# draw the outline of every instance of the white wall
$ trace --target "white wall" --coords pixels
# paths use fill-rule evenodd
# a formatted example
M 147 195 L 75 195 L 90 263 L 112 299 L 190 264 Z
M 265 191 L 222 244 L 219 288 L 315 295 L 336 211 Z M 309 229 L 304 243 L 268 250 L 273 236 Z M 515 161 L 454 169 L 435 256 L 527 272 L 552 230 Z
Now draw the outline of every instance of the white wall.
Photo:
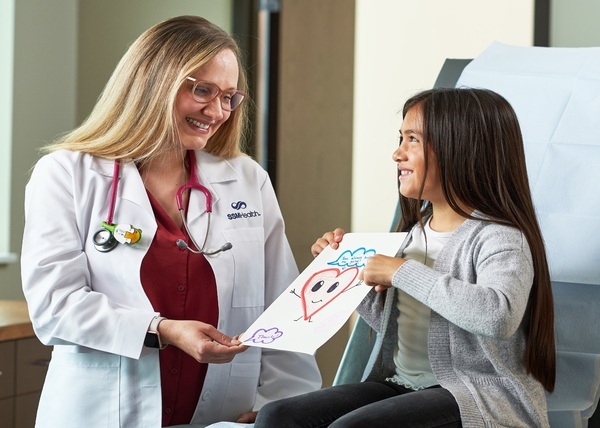
M 180 14 L 201 14 L 229 31 L 231 24 L 231 0 L 179 0 L 175 1 L 153 0 L 106 0 L 98 1 L 76 0 L 0 0 L 0 32 L 14 31 L 14 60 L 9 61 L 11 45 L 0 48 L 0 85 L 11 85 L 0 90 L 0 139 L 9 138 L 9 142 L 0 143 L 0 186 L 11 186 L 7 192 L 0 187 L 0 198 L 8 193 L 10 201 L 0 200 L 0 228 L 4 222 L 10 223 L 10 238 L 2 228 L 0 234 L 6 239 L 10 239 L 9 251 L 19 254 L 24 223 L 23 203 L 25 186 L 31 169 L 39 156 L 39 148 L 55 139 L 57 135 L 73 128 L 88 114 L 114 67 L 130 42 L 149 26 L 163 19 Z M 0 299 L 22 299 L 19 263 L 0 264 Z M 3 181 L 1 174 L 10 174 L 10 180 Z M 10 35 L 1 39 L 10 40 Z M 13 95 L 10 101 L 10 88 Z
M 352 214 L 352 232 L 372 232 L 389 230 L 397 200 L 396 168 L 390 157 L 398 143 L 398 130 L 401 124 L 401 107 L 409 96 L 420 90 L 431 88 L 446 58 L 473 58 L 495 40 L 508 44 L 530 46 L 533 41 L 533 22 L 534 0 L 505 0 L 500 2 L 485 0 L 356 0 L 355 73 Z
M 25 185 L 29 177 L 29 173 L 38 156 L 38 148 L 53 139 L 55 135 L 74 126 L 75 116 L 76 63 L 74 54 L 77 37 L 76 30 L 77 0 L 38 0 L 18 1 L 14 0 L 14 40 L 13 59 L 8 66 L 13 69 L 12 90 L 12 101 L 7 114 L 12 127 L 10 149 L 1 153 L 0 157 L 10 159 L 10 218 L 10 251 L 19 254 L 24 223 L 23 205 Z M 22 299 L 19 263 L 10 263 L 0 266 L 0 299 Z M 8 18 L 3 14 L 2 19 Z
M 82 121 L 88 115 L 116 65 L 130 44 L 144 31 L 151 26 L 167 18 L 182 15 L 200 15 L 227 31 L 231 31 L 232 4 L 231 0 L 179 0 L 175 1 L 155 0 L 113 0 L 91 1 L 79 0 L 79 28 L 78 37 L 79 41 L 78 54 L 79 69 L 78 82 L 78 121 Z

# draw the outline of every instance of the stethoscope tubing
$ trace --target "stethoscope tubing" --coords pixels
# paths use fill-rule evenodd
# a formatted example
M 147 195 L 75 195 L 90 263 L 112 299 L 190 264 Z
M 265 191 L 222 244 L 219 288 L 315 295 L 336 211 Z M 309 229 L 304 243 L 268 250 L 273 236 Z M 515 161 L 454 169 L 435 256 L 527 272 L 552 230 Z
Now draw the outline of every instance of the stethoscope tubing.
M 191 241 L 194 245 L 199 253 L 204 253 L 209 231 L 212 212 L 212 195 L 206 187 L 200 183 L 197 172 L 197 168 L 195 154 L 193 151 L 188 151 L 188 158 L 190 165 L 190 177 L 188 181 L 177 190 L 176 197 L 177 205 L 183 225 Z M 206 205 L 205 207 L 208 215 L 207 222 L 207 227 L 205 237 L 202 246 L 198 245 L 191 232 L 189 229 L 185 214 L 185 210 L 183 202 L 183 192 L 188 189 L 201 190 L 205 196 Z
M 206 250 L 205 248 L 209 235 L 212 210 L 212 195 L 208 189 L 199 182 L 195 154 L 191 149 L 188 153 L 188 158 L 190 165 L 190 179 L 178 189 L 176 193 L 176 202 L 182 221 L 184 227 L 190 240 L 197 249 L 190 248 L 183 240 L 178 239 L 176 243 L 179 248 L 188 250 L 196 254 L 214 255 L 222 251 L 226 251 L 232 248 L 232 244 L 227 242 L 217 250 Z M 206 211 L 208 215 L 207 224 L 207 228 L 204 240 L 201 246 L 196 242 L 188 226 L 185 214 L 185 208 L 183 202 L 183 192 L 188 189 L 201 190 L 205 196 L 206 206 Z M 93 239 L 95 248 L 101 252 L 108 252 L 115 248 L 117 243 L 111 231 L 106 228 L 112 225 L 115 211 L 120 169 L 120 162 L 117 158 L 114 162 L 112 182 L 111 187 L 109 208 L 106 222 L 103 222 L 103 228 L 97 231 L 94 235 Z
M 118 159 L 113 162 L 113 176 L 110 193 L 109 211 L 108 212 L 107 221 L 102 223 L 102 227 L 93 234 L 93 243 L 96 250 L 103 253 L 112 251 L 118 244 L 118 242 L 111 231 L 105 226 L 112 225 L 115 209 L 117 191 L 118 187 L 118 181 L 120 170 L 120 162 Z
M 212 212 L 212 196 L 209 190 L 204 186 L 200 183 L 197 172 L 195 153 L 192 151 L 188 151 L 189 160 L 190 164 L 190 177 L 188 181 L 177 190 L 176 197 L 177 207 L 180 212 L 184 210 L 183 201 L 183 192 L 188 189 L 200 190 L 204 193 L 206 202 L 206 212 L 210 215 Z
M 113 166 L 113 178 L 111 186 L 111 196 L 108 214 L 106 222 L 111 225 L 113 220 L 115 209 L 116 199 L 120 169 L 120 160 L 116 159 Z

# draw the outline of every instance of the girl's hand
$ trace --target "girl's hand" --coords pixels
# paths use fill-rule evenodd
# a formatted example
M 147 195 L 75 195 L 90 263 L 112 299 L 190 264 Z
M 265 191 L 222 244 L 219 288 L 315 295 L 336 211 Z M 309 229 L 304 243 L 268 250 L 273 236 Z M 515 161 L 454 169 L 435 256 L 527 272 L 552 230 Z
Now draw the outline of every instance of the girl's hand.
M 312 245 L 311 250 L 313 257 L 315 257 L 322 252 L 325 247 L 330 246 L 334 249 L 337 249 L 345 233 L 343 229 L 337 228 L 333 231 L 327 232 Z
M 373 286 L 378 293 L 392 287 L 392 280 L 395 273 L 405 261 L 405 259 L 377 254 L 376 255 L 368 259 L 366 265 L 359 275 L 359 279 L 363 280 L 365 285 Z

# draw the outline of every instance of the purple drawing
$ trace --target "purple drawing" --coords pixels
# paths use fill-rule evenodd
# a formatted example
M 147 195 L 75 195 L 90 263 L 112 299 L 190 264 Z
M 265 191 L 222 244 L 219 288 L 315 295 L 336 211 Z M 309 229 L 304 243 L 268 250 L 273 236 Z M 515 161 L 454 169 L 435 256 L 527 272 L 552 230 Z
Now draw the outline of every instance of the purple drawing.
M 268 344 L 273 342 L 284 334 L 282 330 L 281 332 L 278 328 L 274 327 L 267 330 L 262 328 L 258 329 L 250 338 L 243 342 L 248 342 Z

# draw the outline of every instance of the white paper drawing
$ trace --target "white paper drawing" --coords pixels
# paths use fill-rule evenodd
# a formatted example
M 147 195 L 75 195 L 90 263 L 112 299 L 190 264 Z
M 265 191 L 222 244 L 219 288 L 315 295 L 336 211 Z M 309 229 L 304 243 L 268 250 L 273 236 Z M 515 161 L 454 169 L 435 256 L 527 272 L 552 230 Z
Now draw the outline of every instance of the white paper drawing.
M 311 355 L 341 328 L 372 287 L 363 284 L 358 277 L 368 258 L 376 254 L 394 256 L 404 240 L 406 233 L 346 233 L 338 250 L 327 247 L 288 287 L 247 330 L 240 338 L 245 345 L 306 353 Z

